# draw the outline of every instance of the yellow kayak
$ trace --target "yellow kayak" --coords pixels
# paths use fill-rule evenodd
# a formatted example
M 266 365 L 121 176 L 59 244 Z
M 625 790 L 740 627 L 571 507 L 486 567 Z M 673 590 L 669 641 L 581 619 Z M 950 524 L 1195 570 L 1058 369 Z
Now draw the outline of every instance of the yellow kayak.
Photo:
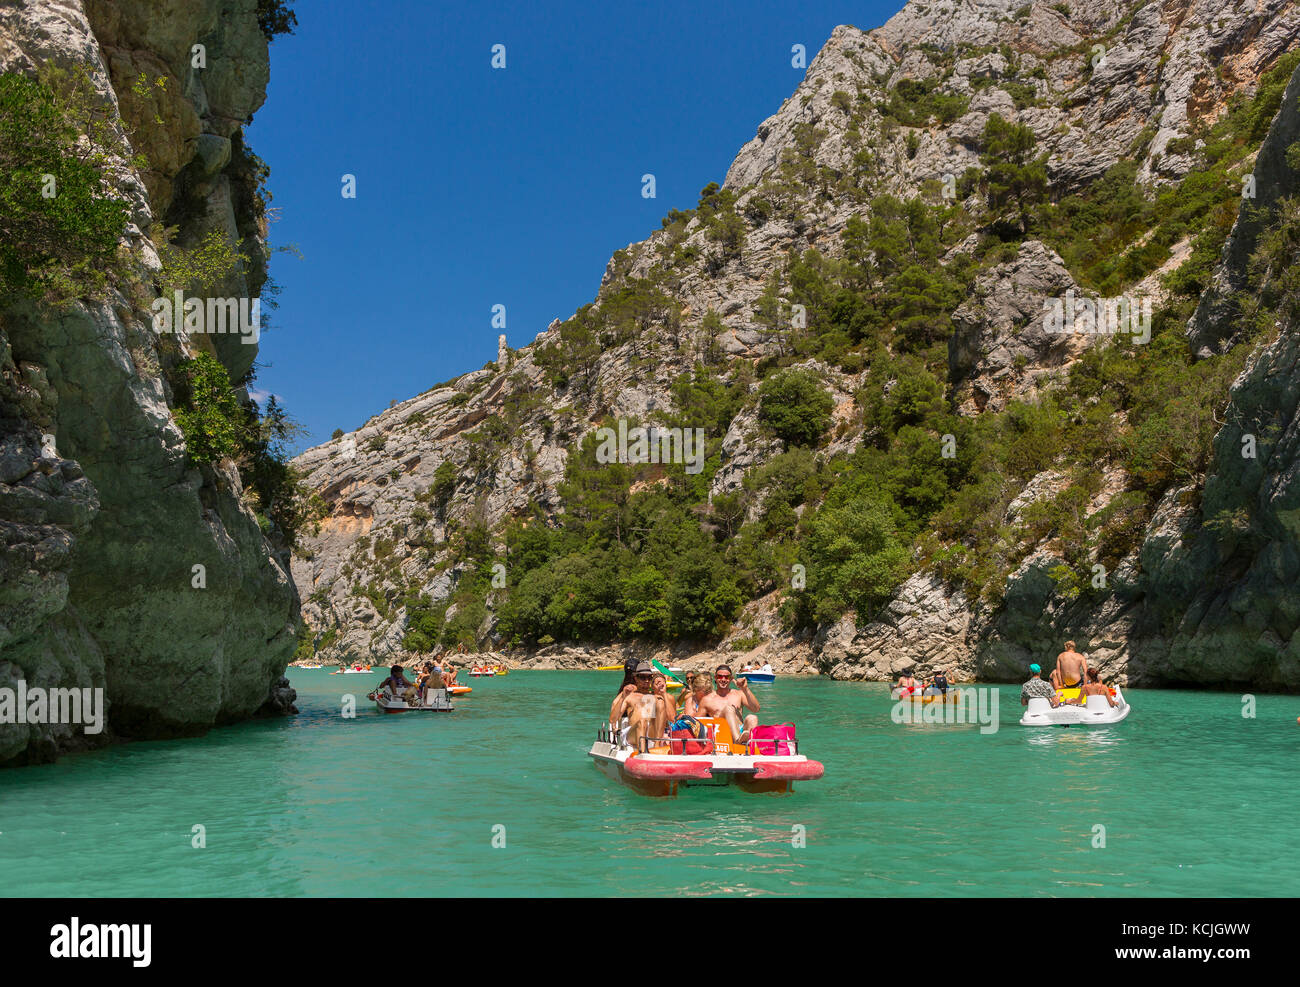
M 604 671 L 622 671 L 624 667 L 621 663 L 617 665 L 612 665 L 598 666 L 597 670 Z

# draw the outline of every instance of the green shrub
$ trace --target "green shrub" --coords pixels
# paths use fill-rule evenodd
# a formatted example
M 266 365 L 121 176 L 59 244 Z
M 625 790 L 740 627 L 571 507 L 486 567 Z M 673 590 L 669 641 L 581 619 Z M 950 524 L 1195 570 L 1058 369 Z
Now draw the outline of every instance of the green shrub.
M 113 189 L 107 172 L 111 157 L 124 151 L 96 106 L 99 100 L 85 76 L 47 72 L 40 82 L 12 73 L 0 73 L 0 298 L 22 294 L 56 306 L 78 297 L 102 295 L 112 274 L 123 267 L 117 260 L 118 245 L 127 223 L 128 205 Z
M 806 369 L 781 371 L 768 377 L 760 387 L 759 422 L 784 441 L 792 445 L 815 446 L 829 424 L 834 402 L 815 373 Z

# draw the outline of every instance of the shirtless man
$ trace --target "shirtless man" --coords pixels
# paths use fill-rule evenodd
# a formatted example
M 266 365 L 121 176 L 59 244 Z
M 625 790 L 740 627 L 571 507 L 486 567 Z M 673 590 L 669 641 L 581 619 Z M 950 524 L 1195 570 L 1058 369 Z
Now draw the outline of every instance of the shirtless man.
M 626 685 L 612 705 L 610 715 L 610 723 L 616 730 L 623 715 L 628 715 L 629 727 L 626 742 L 635 748 L 642 737 L 656 738 L 663 736 L 675 711 L 662 686 L 654 687 L 654 671 L 649 662 L 642 661 L 635 667 L 635 685 Z
M 1058 689 L 1066 689 L 1078 687 L 1085 678 L 1087 671 L 1087 660 L 1085 656 L 1075 651 L 1075 641 L 1065 641 L 1065 649 L 1058 657 L 1056 665 L 1051 674 L 1051 684 Z
M 750 732 L 759 723 L 756 715 L 760 710 L 760 704 L 749 689 L 747 681 L 744 677 L 734 680 L 735 691 L 732 690 L 732 671 L 728 665 L 719 665 L 714 674 L 715 689 L 702 697 L 695 704 L 701 715 L 725 718 L 730 726 L 733 738 L 738 743 L 746 743 Z M 744 717 L 743 726 L 740 718 L 743 707 L 752 712 Z

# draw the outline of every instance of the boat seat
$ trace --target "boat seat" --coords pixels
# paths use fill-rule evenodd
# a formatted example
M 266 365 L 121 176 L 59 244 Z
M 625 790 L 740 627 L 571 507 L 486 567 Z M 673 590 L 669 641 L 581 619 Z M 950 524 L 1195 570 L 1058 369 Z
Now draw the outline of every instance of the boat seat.
M 1107 712 L 1111 709 L 1107 696 L 1097 695 L 1091 695 L 1086 698 L 1086 707 L 1091 712 Z
M 705 726 L 708 739 L 712 740 L 716 750 L 722 751 L 729 750 L 733 753 L 742 754 L 746 753 L 745 746 L 735 743 L 728 723 L 724 718 L 702 717 L 698 720 Z
M 1051 703 L 1047 698 L 1041 697 L 1029 697 L 1026 713 L 1033 715 L 1045 715 L 1050 713 L 1052 709 Z

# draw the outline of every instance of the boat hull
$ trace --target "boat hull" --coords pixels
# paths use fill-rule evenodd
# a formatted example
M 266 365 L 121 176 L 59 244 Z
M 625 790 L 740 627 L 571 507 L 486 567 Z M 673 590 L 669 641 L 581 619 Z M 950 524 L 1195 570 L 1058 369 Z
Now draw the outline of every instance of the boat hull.
M 733 785 L 748 793 L 786 793 L 792 791 L 795 781 L 820 779 L 824 774 L 824 765 L 800 755 L 780 756 L 721 754 L 688 755 L 640 753 L 598 739 L 588 753 L 593 762 L 603 774 L 644 794 L 654 796 L 675 796 L 683 787 L 721 787 Z
M 1116 706 L 1112 707 L 1104 696 L 1088 696 L 1086 705 L 1061 705 L 1053 708 L 1047 699 L 1032 698 L 1020 721 L 1020 725 L 1033 727 L 1052 726 L 1100 726 L 1116 724 L 1126 719 L 1132 710 L 1120 690 L 1116 687 L 1115 696 Z
M 445 690 L 439 690 L 426 696 L 423 704 L 409 704 L 403 699 L 391 696 L 381 691 L 371 693 L 368 698 L 374 701 L 379 711 L 388 714 L 415 712 L 431 713 L 452 712 L 455 708 Z

